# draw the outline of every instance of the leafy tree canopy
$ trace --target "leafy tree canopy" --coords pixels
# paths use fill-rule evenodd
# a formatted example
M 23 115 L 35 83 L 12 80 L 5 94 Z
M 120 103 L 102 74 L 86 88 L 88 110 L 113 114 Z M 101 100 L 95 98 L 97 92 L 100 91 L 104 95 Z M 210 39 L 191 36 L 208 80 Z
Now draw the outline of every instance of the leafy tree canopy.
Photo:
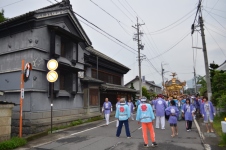
M 5 21 L 6 20 L 8 19 L 6 17 L 5 19 L 4 12 L 3 8 L 0 12 L 0 23 Z

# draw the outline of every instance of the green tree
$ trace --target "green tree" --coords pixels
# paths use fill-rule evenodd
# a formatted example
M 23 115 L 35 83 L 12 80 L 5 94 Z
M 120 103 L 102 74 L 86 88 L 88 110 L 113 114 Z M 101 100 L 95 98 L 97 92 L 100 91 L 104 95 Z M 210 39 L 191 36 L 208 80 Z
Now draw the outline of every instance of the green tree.
M 136 98 L 136 94 L 134 92 L 132 95 L 133 100 L 134 102 Z M 133 83 L 131 83 L 130 89 L 135 89 L 136 90 L 133 85 Z
M 6 20 L 8 19 L 6 17 L 5 19 L 4 12 L 3 8 L 0 12 L 0 23 L 5 21 Z
M 207 87 L 206 82 L 204 78 L 205 77 L 199 76 L 198 77 L 197 83 L 200 84 L 201 84 L 201 88 L 199 89 L 200 95 L 205 96 L 206 96 L 207 91 Z
M 214 104 L 219 106 L 225 103 L 221 100 L 224 100 L 225 99 L 226 91 L 226 72 L 216 71 L 215 70 L 215 74 L 213 78 L 212 87 L 213 97 L 212 95 L 212 100 Z
M 148 92 L 146 87 L 142 87 L 142 95 L 146 97 L 146 98 L 150 100 L 150 93 Z

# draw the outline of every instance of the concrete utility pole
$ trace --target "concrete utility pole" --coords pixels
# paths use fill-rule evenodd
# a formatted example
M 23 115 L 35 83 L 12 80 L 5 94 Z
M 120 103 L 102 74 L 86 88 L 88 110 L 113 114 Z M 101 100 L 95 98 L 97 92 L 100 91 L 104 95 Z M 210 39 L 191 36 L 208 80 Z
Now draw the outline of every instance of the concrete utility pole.
M 138 50 L 138 59 L 139 73 L 139 85 L 140 97 L 142 97 L 142 93 L 141 78 L 141 61 L 140 50 L 144 50 L 143 49 L 144 46 L 141 44 L 140 43 L 141 39 L 140 41 L 140 36 L 144 35 L 142 34 L 144 33 L 140 32 L 140 26 L 145 24 L 139 24 L 138 21 L 138 16 L 137 18 L 137 24 L 134 26 L 136 27 L 132 26 L 132 27 L 136 29 L 137 30 L 137 34 L 135 34 L 135 38 L 133 38 L 136 42 L 137 40 Z
M 211 84 L 210 79 L 210 75 L 208 61 L 207 52 L 205 38 L 204 30 L 203 25 L 204 27 L 203 21 L 201 9 L 201 6 L 202 0 L 199 0 L 199 1 L 196 14 L 195 19 L 191 27 L 192 31 L 191 34 L 193 34 L 195 30 L 196 26 L 195 25 L 196 18 L 199 11 L 199 20 L 198 18 L 199 22 L 198 23 L 201 31 L 202 43 L 203 47 L 204 61 L 205 65 L 206 79 L 207 88 L 208 98 L 210 100 L 212 95 Z
M 162 73 L 161 71 L 162 77 L 162 86 L 163 88 L 162 93 L 163 95 L 165 87 L 164 84 L 164 73 L 163 64 L 161 62 L 161 69 Z
M 211 84 L 210 79 L 210 75 L 208 61 L 207 52 L 205 38 L 204 30 L 203 25 L 204 27 L 203 23 L 203 19 L 202 16 L 199 16 L 199 22 L 201 31 L 202 41 L 203 48 L 204 60 L 205 65 L 206 77 L 207 88 L 208 98 L 210 100 L 212 95 Z
M 194 66 L 194 77 L 195 89 L 195 94 L 197 94 L 197 89 L 196 76 L 196 71 Z

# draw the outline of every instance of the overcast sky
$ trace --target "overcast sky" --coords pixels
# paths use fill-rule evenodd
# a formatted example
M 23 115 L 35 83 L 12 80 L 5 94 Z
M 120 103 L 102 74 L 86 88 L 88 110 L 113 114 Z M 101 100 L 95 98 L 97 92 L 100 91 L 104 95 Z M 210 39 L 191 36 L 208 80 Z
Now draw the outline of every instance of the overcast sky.
M 71 0 L 73 10 L 105 31 L 129 46 L 137 50 L 137 42 L 133 40 L 133 34 L 137 32 L 133 27 L 136 23 L 136 17 L 138 16 L 140 24 L 146 23 L 140 28 L 143 33 L 142 42 L 144 45 L 144 50 L 140 51 L 151 61 L 143 60 L 142 63 L 142 76 L 145 76 L 146 80 L 153 80 L 157 83 L 161 83 L 162 79 L 160 75 L 161 71 L 161 63 L 163 63 L 166 71 L 165 78 L 171 79 L 170 72 L 177 72 L 179 80 L 188 80 L 193 78 L 193 60 L 192 37 L 190 33 L 192 24 L 195 18 L 198 0 L 91 0 Z M 208 56 L 209 63 L 214 62 L 221 65 L 226 59 L 226 0 L 203 0 L 202 10 L 205 27 L 205 33 Z M 107 38 L 98 32 L 96 27 L 95 30 L 81 22 L 81 24 L 92 42 L 94 48 L 118 61 L 131 69 L 124 77 L 124 82 L 126 83 L 133 79 L 138 73 L 138 69 L 137 52 L 129 48 L 125 48 Z M 0 0 L 0 9 L 5 9 L 5 16 L 9 18 L 17 16 L 52 4 L 49 1 L 56 4 L 56 0 Z M 205 75 L 204 62 L 203 53 L 201 49 L 194 50 L 194 56 L 196 71 L 198 75 Z M 193 46 L 202 47 L 201 35 L 198 31 L 193 34 Z M 77 17 L 80 21 L 85 21 L 78 17 Z M 100 7 L 106 11 L 105 12 L 98 7 Z

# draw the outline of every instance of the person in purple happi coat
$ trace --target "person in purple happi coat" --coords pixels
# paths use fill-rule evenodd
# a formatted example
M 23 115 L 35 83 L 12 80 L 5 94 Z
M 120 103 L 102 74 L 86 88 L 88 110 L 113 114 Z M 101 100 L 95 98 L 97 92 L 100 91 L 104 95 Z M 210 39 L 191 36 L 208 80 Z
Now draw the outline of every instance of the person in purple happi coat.
M 112 106 L 111 102 L 109 102 L 108 98 L 105 98 L 105 101 L 102 108 L 102 112 L 104 113 L 106 121 L 106 125 L 110 125 L 109 124 L 110 113 L 112 112 Z
M 179 111 L 177 107 L 176 106 L 175 100 L 174 102 L 173 100 L 169 102 L 170 104 L 170 106 L 165 109 L 166 115 L 170 116 L 169 117 L 168 121 L 170 125 L 172 131 L 172 135 L 171 136 L 173 137 L 177 135 L 178 135 L 177 122 L 177 116 L 179 115 Z
M 159 93 L 158 97 L 159 98 L 154 101 L 154 105 L 156 116 L 156 128 L 159 128 L 159 124 L 161 124 L 161 129 L 165 129 L 165 110 L 167 107 L 166 103 L 164 99 L 162 99 L 162 95 L 160 94 Z
M 214 132 L 213 127 L 213 121 L 214 117 L 216 114 L 215 115 L 215 110 L 213 106 L 212 102 L 208 101 L 208 98 L 207 97 L 203 97 L 203 101 L 205 102 L 203 102 L 201 107 L 202 115 L 204 119 L 204 123 L 206 124 L 207 132 L 207 133 L 212 132 Z M 210 123 L 210 127 L 209 129 L 208 123 Z
M 183 106 L 181 112 L 182 110 L 182 115 L 184 116 L 186 123 L 186 129 L 187 131 L 191 131 L 191 128 L 194 115 L 195 111 L 195 107 L 191 104 L 189 97 L 188 99 L 187 97 L 186 102 Z
M 127 105 L 128 103 L 128 107 L 129 105 L 131 115 L 130 116 L 131 120 L 134 120 L 133 112 L 134 110 L 134 105 L 132 101 L 131 103 L 131 99 L 129 99 Z

